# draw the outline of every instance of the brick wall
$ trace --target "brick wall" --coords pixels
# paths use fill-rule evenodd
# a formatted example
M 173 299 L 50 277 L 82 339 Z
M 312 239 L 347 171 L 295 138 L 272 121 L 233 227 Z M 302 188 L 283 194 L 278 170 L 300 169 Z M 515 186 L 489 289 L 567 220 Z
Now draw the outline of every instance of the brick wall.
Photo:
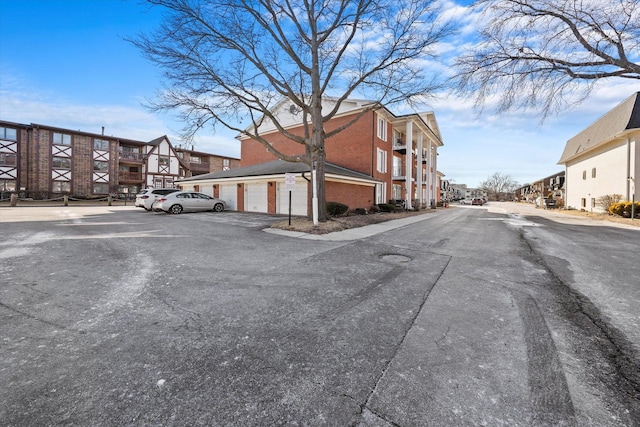
M 375 188 L 371 186 L 357 185 L 327 181 L 325 184 L 327 197 L 327 201 L 338 202 L 347 205 L 351 211 L 356 208 L 370 208 L 375 202 Z
M 386 143 L 375 137 L 375 112 L 369 112 L 352 125 L 331 138 L 325 140 L 326 161 L 341 166 L 370 175 L 375 171 L 375 146 L 384 146 L 391 150 L 391 136 Z M 275 155 L 267 151 L 266 147 L 254 140 L 248 139 L 241 142 L 241 166 L 247 166 L 272 161 L 278 159 Z M 275 132 L 264 137 L 278 150 L 289 155 L 305 156 L 305 146 L 289 140 L 279 132 Z M 325 130 L 329 132 L 353 119 L 353 115 L 333 119 L 325 125 Z M 299 129 L 293 129 L 289 131 L 298 135 L 303 134 L 301 126 Z

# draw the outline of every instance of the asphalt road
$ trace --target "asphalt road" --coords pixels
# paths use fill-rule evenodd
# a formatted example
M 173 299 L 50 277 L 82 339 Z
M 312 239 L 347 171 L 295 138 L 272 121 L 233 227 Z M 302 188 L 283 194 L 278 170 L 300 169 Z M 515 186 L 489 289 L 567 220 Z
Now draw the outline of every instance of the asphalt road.
M 261 231 L 273 219 L 267 216 L 227 212 L 174 215 L 148 213 L 136 208 L 0 208 L 0 425 L 165 426 L 441 426 L 510 425 L 640 426 L 640 286 L 638 278 L 639 230 L 589 222 L 518 214 L 510 204 L 437 210 L 420 221 L 357 240 L 308 240 Z

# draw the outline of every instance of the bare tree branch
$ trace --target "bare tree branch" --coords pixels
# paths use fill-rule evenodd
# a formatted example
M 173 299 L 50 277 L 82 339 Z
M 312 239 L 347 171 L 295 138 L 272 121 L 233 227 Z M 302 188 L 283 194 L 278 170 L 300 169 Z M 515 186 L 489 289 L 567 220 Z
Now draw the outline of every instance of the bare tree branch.
M 320 220 L 326 220 L 324 188 L 324 141 L 356 120 L 325 136 L 323 124 L 335 116 L 346 99 L 356 94 L 363 94 L 372 101 L 370 109 L 431 95 L 444 83 L 423 66 L 423 60 L 435 57 L 434 46 L 453 31 L 451 26 L 439 19 L 438 0 L 146 0 L 152 5 L 162 8 L 167 16 L 157 32 L 130 40 L 149 59 L 164 71 L 166 89 L 149 106 L 156 111 L 177 111 L 185 123 L 184 135 L 190 137 L 204 127 L 222 126 L 259 142 L 280 159 L 317 165 Z M 262 124 L 268 122 L 281 134 L 304 147 L 305 155 L 295 156 L 277 151 L 261 133 Z M 301 110 L 302 133 L 294 133 L 283 123 L 274 107 L 286 99 Z M 327 96 L 336 101 L 335 106 L 327 111 L 321 109 Z
M 484 181 L 480 183 L 479 188 L 486 191 L 490 200 L 499 200 L 506 197 L 510 193 L 514 192 L 519 187 L 519 183 L 513 179 L 510 175 L 497 172 L 490 176 Z
M 480 42 L 456 60 L 457 74 L 455 78 L 459 94 L 472 94 L 478 107 L 484 107 L 490 98 L 499 97 L 498 112 L 521 108 L 539 110 L 543 119 L 552 113 L 582 101 L 590 92 L 598 80 L 607 78 L 640 79 L 640 3 L 636 0 L 478 0 L 473 8 L 482 12 L 484 23 L 480 33 Z

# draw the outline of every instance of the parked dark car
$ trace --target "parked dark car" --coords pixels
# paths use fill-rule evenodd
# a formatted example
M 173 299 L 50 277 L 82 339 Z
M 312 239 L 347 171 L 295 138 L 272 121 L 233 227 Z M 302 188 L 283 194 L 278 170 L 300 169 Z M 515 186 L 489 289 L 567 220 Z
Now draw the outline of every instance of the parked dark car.
M 482 198 L 473 198 L 471 202 L 471 205 L 477 205 L 481 206 L 485 203 L 484 202 Z

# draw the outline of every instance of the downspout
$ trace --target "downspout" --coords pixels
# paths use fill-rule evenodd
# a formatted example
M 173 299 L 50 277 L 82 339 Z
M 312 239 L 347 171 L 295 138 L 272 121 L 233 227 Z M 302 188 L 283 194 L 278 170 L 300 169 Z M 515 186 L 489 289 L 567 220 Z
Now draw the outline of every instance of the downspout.
M 631 149 L 630 138 L 627 138 L 627 157 L 626 180 L 626 200 L 629 201 L 631 200 L 631 181 L 632 177 L 631 176 Z

